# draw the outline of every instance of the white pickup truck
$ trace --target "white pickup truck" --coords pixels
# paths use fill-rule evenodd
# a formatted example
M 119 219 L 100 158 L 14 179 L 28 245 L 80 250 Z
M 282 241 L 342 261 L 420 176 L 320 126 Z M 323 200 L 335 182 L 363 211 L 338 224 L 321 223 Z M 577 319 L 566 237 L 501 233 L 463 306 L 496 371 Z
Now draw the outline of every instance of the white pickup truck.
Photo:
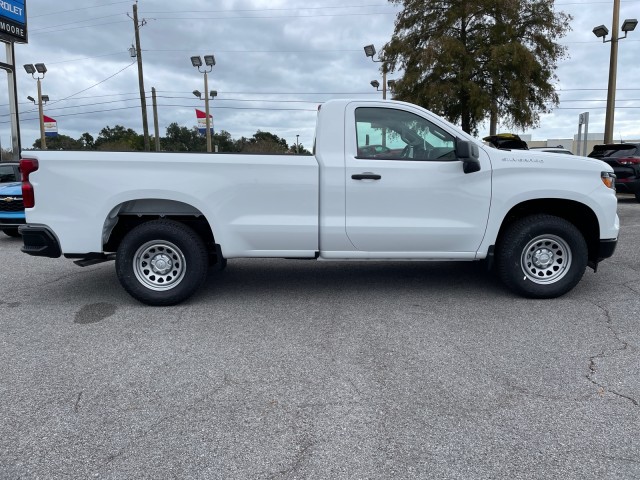
M 254 257 L 304 258 L 321 260 L 422 261 L 488 261 L 508 287 L 523 296 L 548 299 L 568 292 L 579 282 L 588 264 L 592 268 L 615 251 L 619 228 L 613 170 L 600 160 L 529 151 L 508 151 L 488 147 L 432 113 L 412 104 L 392 101 L 332 100 L 319 106 L 314 156 L 278 155 L 24 151 L 21 165 L 27 224 L 20 228 L 26 253 L 37 256 L 71 258 L 83 266 L 115 258 L 117 276 L 126 291 L 141 302 L 152 305 L 174 305 L 188 298 L 201 286 L 211 265 L 225 266 L 227 259 Z

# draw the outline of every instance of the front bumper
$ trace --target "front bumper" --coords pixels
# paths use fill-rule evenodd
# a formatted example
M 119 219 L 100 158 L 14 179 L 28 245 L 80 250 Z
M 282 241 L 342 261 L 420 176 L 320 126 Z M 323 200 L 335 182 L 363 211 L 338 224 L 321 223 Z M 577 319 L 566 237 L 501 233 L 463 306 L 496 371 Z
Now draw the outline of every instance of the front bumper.
M 15 214 L 9 213 L 5 214 L 3 213 L 0 217 L 0 229 L 7 227 L 18 227 L 26 223 L 24 214 Z
M 598 255 L 598 262 L 607 258 L 611 257 L 615 251 L 617 244 L 617 239 L 607 239 L 605 240 L 600 240 Z
M 57 258 L 61 256 L 61 248 L 57 237 L 50 228 L 45 225 L 37 225 L 27 224 L 19 227 L 19 231 L 22 236 L 24 245 L 21 249 L 21 251 L 33 256 L 40 256 L 44 257 Z

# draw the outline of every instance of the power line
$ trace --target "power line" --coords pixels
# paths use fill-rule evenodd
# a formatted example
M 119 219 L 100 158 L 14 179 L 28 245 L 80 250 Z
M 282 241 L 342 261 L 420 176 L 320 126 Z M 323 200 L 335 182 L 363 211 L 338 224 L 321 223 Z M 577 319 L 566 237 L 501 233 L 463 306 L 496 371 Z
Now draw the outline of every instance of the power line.
M 312 112 L 317 112 L 317 109 L 299 108 L 286 108 L 264 107 L 243 107 L 223 106 L 217 105 L 216 110 L 237 110 L 278 111 L 289 111 Z M 56 117 L 67 117 L 87 115 L 98 113 L 127 110 L 138 108 L 138 106 L 128 106 L 122 107 L 63 114 L 56 114 Z M 552 110 L 583 110 L 587 109 L 596 110 L 602 110 L 607 107 L 557 107 Z M 159 107 L 187 108 L 190 109 L 195 107 L 192 105 L 176 104 L 158 104 Z M 616 109 L 640 109 L 640 106 L 636 107 L 628 106 L 617 106 Z M 21 121 L 34 121 L 39 120 L 39 117 L 33 117 L 29 118 L 21 118 Z M 10 122 L 10 120 L 0 121 L 0 124 L 5 124 Z
M 47 65 L 52 65 L 59 64 L 68 63 L 87 60 L 97 58 L 105 57 L 109 56 L 122 55 L 123 53 L 127 53 L 128 55 L 128 51 L 124 50 L 112 53 L 102 54 L 86 57 L 67 60 L 60 61 L 56 62 L 46 62 Z
M 362 4 L 360 5 L 347 5 L 312 7 L 296 7 L 252 9 L 208 10 L 155 11 L 148 11 L 147 14 L 185 14 L 189 13 L 202 14 L 232 14 L 240 12 L 277 12 L 318 10 L 360 8 L 388 8 L 389 4 Z M 157 20 L 190 20 L 213 19 L 250 19 L 255 18 L 259 19 L 272 18 L 307 18 L 333 16 L 376 15 L 394 15 L 398 12 L 362 12 L 358 13 L 336 13 L 305 15 L 282 15 L 260 16 L 240 16 L 210 17 L 161 17 Z M 118 13 L 62 24 L 31 29 L 31 34 L 46 33 L 54 33 L 41 31 L 49 30 L 64 26 L 118 16 L 123 14 Z M 130 1 L 121 1 L 107 4 L 61 11 L 38 15 L 32 15 L 31 18 L 55 15 L 89 9 L 98 8 L 126 3 Z M 579 5 L 609 3 L 608 1 L 591 1 L 589 2 L 576 2 L 556 3 L 556 5 Z M 64 29 L 58 29 L 54 31 L 64 31 L 76 28 L 83 28 L 106 25 L 111 23 L 104 23 Z M 623 0 L 624 3 L 634 3 L 640 0 Z M 565 42 L 569 43 L 588 43 L 586 42 Z
M 182 17 L 178 18 L 174 17 L 156 17 L 152 20 L 170 20 L 174 22 L 181 21 L 206 20 L 231 20 L 252 19 L 305 18 L 327 17 L 344 16 L 360 16 L 383 15 L 395 15 L 395 13 L 367 13 L 362 12 L 358 13 L 329 14 L 307 15 L 292 15 L 270 16 L 245 16 L 223 17 Z M 47 31 L 37 31 L 32 35 L 36 36 L 73 30 L 86 28 L 90 28 L 128 22 L 123 20 L 124 21 L 109 22 L 59 29 Z
M 65 10 L 47 13 L 36 15 L 29 15 L 30 18 L 36 18 L 46 16 L 50 16 L 79 11 L 82 10 L 86 10 L 96 8 L 98 8 L 131 2 L 131 0 L 126 0 L 110 3 L 85 7 L 82 7 L 69 10 Z
M 315 7 L 295 7 L 273 8 L 245 9 L 213 10 L 192 10 L 170 11 L 148 11 L 147 14 L 165 14 L 188 13 L 224 13 L 247 12 L 257 12 L 280 11 L 320 10 L 336 9 L 357 8 L 378 8 L 389 7 L 388 3 L 382 3 L 378 4 L 352 5 L 327 6 Z
M 330 52 L 355 52 L 362 53 L 362 49 L 336 49 L 292 50 L 219 50 L 215 49 L 215 54 L 224 53 L 294 53 L 307 53 Z M 175 53 L 193 52 L 193 49 L 184 50 L 178 49 L 143 49 L 144 52 L 177 52 Z
M 310 104 L 320 104 L 326 100 L 283 100 L 279 99 L 275 100 L 262 98 L 258 99 L 228 98 L 220 98 L 219 95 L 216 99 L 216 104 L 223 102 L 256 103 L 275 103 L 280 104 L 287 103 Z M 132 98 L 124 98 L 100 102 L 93 102 L 54 108 L 48 108 L 49 112 L 76 108 L 80 108 L 88 106 L 111 104 L 134 101 L 138 101 L 137 97 Z M 607 99 L 571 99 L 562 101 L 559 103 L 592 102 L 605 102 Z M 180 99 L 198 101 L 190 96 L 182 96 L 158 95 L 157 98 L 170 99 Z M 616 103 L 640 101 L 640 99 L 618 99 Z M 101 96 L 89 96 L 85 97 L 80 97 L 77 99 L 91 99 L 98 98 Z M 138 95 L 135 93 L 130 94 L 104 95 L 102 97 L 116 96 L 121 95 Z M 376 92 L 366 92 L 359 95 L 376 95 Z M 37 111 L 34 109 L 21 113 L 31 113 Z M 21 102 L 21 104 L 31 104 L 27 102 Z M 2 114 L 1 116 L 8 116 L 11 114 Z M 148 94 L 145 98 L 149 99 Z M 182 94 L 187 92 L 178 92 Z
M 38 32 L 44 30 L 49 30 L 54 29 L 58 27 L 79 24 L 77 23 L 82 23 L 97 20 L 119 16 L 124 15 L 121 13 L 117 13 L 119 14 L 114 14 L 98 17 L 83 20 L 79 20 L 62 24 L 55 25 L 51 25 L 35 29 L 30 29 L 29 32 L 30 33 Z
M 258 95 L 365 95 L 376 94 L 375 90 L 366 93 L 362 92 L 254 92 L 232 91 L 222 91 L 218 90 L 219 96 L 221 93 L 228 94 L 235 94 Z M 189 93 L 191 92 L 177 91 L 173 91 L 157 90 L 157 92 L 166 93 Z
M 129 20 L 124 20 L 122 21 L 110 22 L 92 25 L 88 25 L 76 27 L 72 27 L 64 29 L 60 29 L 52 31 L 43 32 L 32 34 L 35 36 L 61 32 L 71 30 L 73 30 L 85 28 L 91 28 L 93 27 L 109 25 L 121 23 L 129 23 Z
M 361 49 L 315 49 L 313 50 L 216 50 L 215 54 L 222 53 L 230 53 L 234 54 L 249 53 L 303 53 L 307 54 L 312 53 L 340 52 L 344 53 L 346 52 L 361 53 Z M 128 49 L 115 52 L 107 53 L 84 57 L 58 61 L 55 62 L 49 61 L 44 62 L 48 65 L 51 65 L 75 62 L 110 56 L 122 55 L 124 53 L 128 55 Z M 186 50 L 168 49 L 142 49 L 143 52 L 150 53 L 158 52 L 163 53 L 169 52 L 184 53 L 192 53 L 193 49 Z
M 72 100 L 86 99 L 93 98 L 112 97 L 116 96 L 135 95 L 140 95 L 136 92 L 132 93 L 123 93 L 113 94 L 93 95 L 91 96 L 77 97 Z M 32 104 L 32 102 L 19 102 L 19 106 L 20 105 Z M 10 106 L 10 104 L 0 104 L 0 107 L 5 107 Z M 124 99 L 125 101 L 130 99 Z
M 192 21 L 197 20 L 235 20 L 258 19 L 281 19 L 294 18 L 298 19 L 303 18 L 310 18 L 333 17 L 340 16 L 344 17 L 349 16 L 362 16 L 385 15 L 396 15 L 396 12 L 360 12 L 358 13 L 325 14 L 307 15 L 288 15 L 266 16 L 246 16 L 204 17 L 154 17 L 154 20 L 169 20 L 173 21 L 186 20 Z
M 217 106 L 216 109 L 247 110 L 274 111 L 298 111 L 317 112 L 317 109 L 293 108 L 278 108 L 256 107 L 233 107 Z M 74 113 L 62 114 L 56 115 L 56 117 L 65 117 L 86 115 L 90 114 L 132 109 L 139 108 L 138 106 L 126 106 L 128 107 L 123 107 L 90 111 Z M 190 108 L 194 107 L 191 105 L 163 104 L 157 106 L 160 107 L 169 107 Z M 32 121 L 39 120 L 39 117 L 34 117 L 30 118 L 21 118 L 21 121 Z M 10 119 L 5 121 L 0 121 L 0 124 L 10 123 Z
M 201 14 L 205 13 L 232 14 L 239 12 L 257 12 L 284 11 L 296 11 L 338 9 L 357 8 L 387 8 L 388 4 L 374 5 L 351 5 L 343 6 L 309 7 L 279 8 L 255 9 L 219 10 L 192 10 L 170 11 L 154 11 L 144 12 L 147 14 L 175 14 L 179 13 L 184 14 L 190 13 Z M 84 28 L 94 26 L 107 25 L 111 23 L 105 23 L 75 27 L 66 29 L 60 29 L 60 27 L 93 21 L 122 15 L 123 13 L 113 14 L 73 21 L 61 24 L 47 26 L 35 29 L 31 28 L 29 33 L 53 33 L 51 32 L 42 32 L 45 30 L 64 31 L 75 28 Z M 370 12 L 368 13 L 359 13 L 355 14 L 343 13 L 308 15 L 293 15 L 293 17 L 300 17 L 357 15 L 395 14 L 392 12 Z M 245 18 L 289 18 L 290 16 L 280 16 L 255 17 L 257 16 L 240 17 L 221 17 L 226 19 Z M 183 17 L 167 17 L 178 20 L 191 19 Z M 204 17 L 197 17 L 199 19 Z
M 249 102 L 260 103 L 276 103 L 280 104 L 285 103 L 300 103 L 318 105 L 324 101 L 311 101 L 289 100 L 266 100 L 260 99 L 256 100 L 238 99 L 221 99 L 217 98 L 215 103 L 224 102 L 236 102 L 245 103 Z M 113 100 L 101 102 L 93 102 L 80 105 L 74 105 L 62 107 L 51 108 L 47 108 L 47 113 L 51 115 L 55 112 L 63 110 L 82 108 L 88 106 L 107 105 L 131 101 L 135 101 L 140 100 L 137 98 L 128 98 L 130 99 Z M 184 99 L 189 100 L 192 98 L 190 97 L 159 96 L 156 98 L 171 99 Z M 21 114 L 29 114 L 39 111 L 36 109 L 22 111 Z M 8 117 L 12 114 L 0 114 L 0 117 Z M 199 104 L 191 105 L 188 106 L 197 108 Z M 217 104 L 216 108 L 222 108 L 223 106 Z M 232 107 L 223 107 L 226 108 L 234 108 Z M 197 101 L 194 97 L 194 102 Z M 78 112 L 79 114 L 85 112 Z
M 129 68 L 137 62 L 133 62 L 128 65 L 117 72 L 91 86 L 79 91 L 60 100 L 54 102 L 51 104 L 59 103 L 86 91 L 99 85 L 107 81 L 112 78 L 121 73 L 125 70 Z
M 607 91 L 607 89 L 605 88 L 563 88 L 559 89 L 555 89 L 560 92 L 571 91 Z M 615 90 L 620 91 L 640 91 L 640 88 L 618 88 Z
M 599 4 L 611 4 L 611 2 L 602 0 L 603 1 L 593 1 L 575 2 L 555 3 L 556 6 L 569 5 L 578 5 Z M 623 4 L 624 3 L 634 3 L 640 1 L 640 0 L 621 0 Z
M 556 107 L 552 109 L 554 110 L 605 110 L 606 106 L 601 107 L 597 106 L 585 106 L 581 107 Z M 640 109 L 640 106 L 634 107 L 636 106 L 615 106 L 616 110 L 621 109 Z
M 321 103 L 327 100 L 316 101 L 302 100 L 278 100 L 256 99 L 235 99 L 219 98 L 223 94 L 254 95 L 322 95 L 326 96 L 343 95 L 363 95 L 368 96 L 378 94 L 374 91 L 360 92 L 344 92 L 340 93 L 332 92 L 284 92 L 272 93 L 266 92 L 241 92 L 221 91 L 219 90 L 216 98 L 216 102 L 225 101 L 237 101 L 274 102 Z M 95 95 L 76 97 L 77 93 L 64 99 L 56 100 L 55 103 L 73 98 L 72 101 L 97 98 L 127 96 L 135 95 L 135 98 L 124 98 L 111 101 L 114 103 L 126 101 L 139 100 L 139 93 L 135 92 L 120 93 Z M 157 96 L 160 98 L 168 98 L 173 99 L 177 98 L 188 99 L 192 98 L 188 95 L 192 92 L 180 91 L 170 91 L 156 90 L 160 93 L 169 93 L 184 94 L 184 97 L 162 96 Z M 92 105 L 90 104 L 77 105 L 63 108 L 71 108 Z M 20 102 L 19 105 L 31 105 L 31 102 Z M 0 107 L 6 107 L 10 104 L 0 104 Z M 150 94 L 145 96 L 147 99 L 151 98 Z M 49 105 L 53 105 L 52 101 Z M 194 101 L 198 100 L 194 98 Z

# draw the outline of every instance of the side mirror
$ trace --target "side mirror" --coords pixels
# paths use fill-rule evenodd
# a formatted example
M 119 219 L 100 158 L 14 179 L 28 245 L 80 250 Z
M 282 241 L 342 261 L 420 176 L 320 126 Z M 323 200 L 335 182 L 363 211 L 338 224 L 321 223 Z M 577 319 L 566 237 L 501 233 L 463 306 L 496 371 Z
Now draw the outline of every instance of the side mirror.
M 479 151 L 478 147 L 475 143 L 457 138 L 456 139 L 456 146 L 455 151 L 457 158 L 463 162 L 463 170 L 465 174 L 476 172 L 481 170 L 479 158 Z

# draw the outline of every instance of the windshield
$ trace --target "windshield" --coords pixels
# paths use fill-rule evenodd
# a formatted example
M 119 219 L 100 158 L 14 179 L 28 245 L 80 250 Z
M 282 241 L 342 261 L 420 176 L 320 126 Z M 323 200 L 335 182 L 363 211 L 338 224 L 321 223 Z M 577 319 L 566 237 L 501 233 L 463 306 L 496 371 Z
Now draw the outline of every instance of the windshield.
M 12 165 L 0 165 L 0 183 L 10 182 L 14 182 L 18 180 L 16 177 L 14 169 Z

